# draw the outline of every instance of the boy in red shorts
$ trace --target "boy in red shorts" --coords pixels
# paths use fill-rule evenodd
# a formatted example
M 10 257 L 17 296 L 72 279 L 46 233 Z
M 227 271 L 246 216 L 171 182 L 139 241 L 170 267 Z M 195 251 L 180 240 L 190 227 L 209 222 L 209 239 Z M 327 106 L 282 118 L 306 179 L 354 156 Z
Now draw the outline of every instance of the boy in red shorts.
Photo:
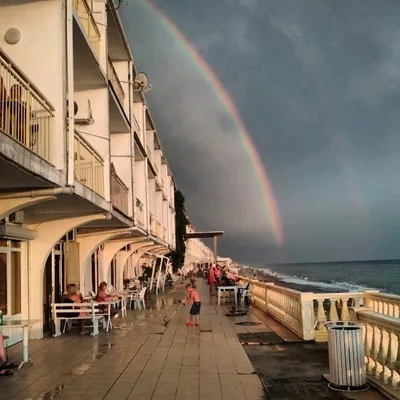
M 191 284 L 187 284 L 185 288 L 189 294 L 188 298 L 182 304 L 186 305 L 192 301 L 193 302 L 192 306 L 190 310 L 190 318 L 188 322 L 187 321 L 186 326 L 192 326 L 195 324 L 197 327 L 199 324 L 199 317 L 200 313 L 201 305 L 200 297 L 198 291 L 193 288 Z

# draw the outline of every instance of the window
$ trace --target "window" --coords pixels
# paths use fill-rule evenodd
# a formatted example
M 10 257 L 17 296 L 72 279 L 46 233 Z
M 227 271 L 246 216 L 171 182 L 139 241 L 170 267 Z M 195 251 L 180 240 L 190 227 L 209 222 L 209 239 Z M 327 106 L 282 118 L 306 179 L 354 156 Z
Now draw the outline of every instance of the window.
M 21 242 L 12 240 L 0 239 L 0 308 L 4 315 L 15 315 L 21 313 Z

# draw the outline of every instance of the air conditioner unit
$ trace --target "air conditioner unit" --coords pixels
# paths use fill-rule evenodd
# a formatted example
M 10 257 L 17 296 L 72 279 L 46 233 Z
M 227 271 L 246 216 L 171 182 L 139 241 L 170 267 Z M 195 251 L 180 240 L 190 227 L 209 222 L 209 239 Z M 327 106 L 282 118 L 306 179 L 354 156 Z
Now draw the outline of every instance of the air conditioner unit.
M 25 223 L 24 222 L 24 212 L 25 211 L 21 210 L 19 211 L 18 211 L 9 215 L 9 219 L 8 217 L 10 223 L 21 224 Z
M 80 125 L 90 125 L 94 123 L 90 99 L 82 99 L 82 100 L 74 102 L 74 106 L 75 114 L 74 118 L 75 120 L 75 124 Z

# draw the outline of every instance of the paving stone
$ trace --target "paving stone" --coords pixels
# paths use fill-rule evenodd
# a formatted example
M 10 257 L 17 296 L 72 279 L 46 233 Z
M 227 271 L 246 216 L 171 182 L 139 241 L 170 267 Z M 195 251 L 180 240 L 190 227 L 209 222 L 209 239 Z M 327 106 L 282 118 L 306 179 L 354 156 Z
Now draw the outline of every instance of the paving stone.
M 262 396 L 263 389 L 258 377 L 251 374 L 253 368 L 237 337 L 233 323 L 225 316 L 226 306 L 217 307 L 215 297 L 210 299 L 207 285 L 200 280 L 198 287 L 203 303 L 200 327 L 185 327 L 188 309 L 183 307 L 165 329 L 162 323 L 163 316 L 172 314 L 176 307 L 176 300 L 185 296 L 183 285 L 152 300 L 151 310 L 129 311 L 125 319 L 118 321 L 121 329 L 116 329 L 107 334 L 103 332 L 95 338 L 72 333 L 60 337 L 30 342 L 30 353 L 35 365 L 21 371 L 14 376 L 0 381 L 0 399 L 33 399 L 54 392 L 57 388 L 61 388 L 53 398 L 59 400 L 99 399 L 108 400 L 146 399 L 153 400 L 199 399 L 256 400 Z M 21 353 L 21 345 L 17 345 L 8 350 L 11 361 L 17 360 Z M 165 306 L 156 308 L 163 302 Z M 264 325 L 264 330 L 270 329 Z

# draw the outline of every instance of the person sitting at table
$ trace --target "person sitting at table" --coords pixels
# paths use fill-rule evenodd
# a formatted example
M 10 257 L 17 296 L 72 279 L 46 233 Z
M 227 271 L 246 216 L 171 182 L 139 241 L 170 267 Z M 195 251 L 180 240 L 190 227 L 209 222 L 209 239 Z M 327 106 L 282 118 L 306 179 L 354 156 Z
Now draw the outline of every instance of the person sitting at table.
M 221 280 L 220 278 L 221 285 L 226 286 L 235 286 L 235 282 L 229 278 L 226 272 L 224 270 L 222 273 Z
M 114 301 L 118 299 L 118 296 L 112 295 L 107 294 L 107 289 L 108 285 L 106 282 L 102 282 L 99 287 L 99 289 L 96 297 L 96 301 L 100 303 L 103 302 Z M 110 314 L 111 318 L 118 318 L 118 312 L 116 308 L 112 306 L 110 306 Z M 102 311 L 105 311 L 106 309 L 104 306 Z
M 83 297 L 81 293 L 79 293 L 76 284 L 68 284 L 67 287 L 67 293 L 64 297 L 63 299 L 63 303 L 83 303 Z M 85 320 L 81 318 L 80 323 L 80 331 L 82 335 L 86 334 L 85 327 Z M 79 312 L 79 317 L 88 317 L 88 313 L 84 311 Z M 75 317 L 78 315 L 75 313 L 71 313 L 67 315 L 71 317 Z
M 10 369 L 16 368 L 17 366 L 7 361 L 7 357 L 5 349 L 4 337 L 0 333 L 0 376 L 8 376 L 13 375 L 13 373 Z

